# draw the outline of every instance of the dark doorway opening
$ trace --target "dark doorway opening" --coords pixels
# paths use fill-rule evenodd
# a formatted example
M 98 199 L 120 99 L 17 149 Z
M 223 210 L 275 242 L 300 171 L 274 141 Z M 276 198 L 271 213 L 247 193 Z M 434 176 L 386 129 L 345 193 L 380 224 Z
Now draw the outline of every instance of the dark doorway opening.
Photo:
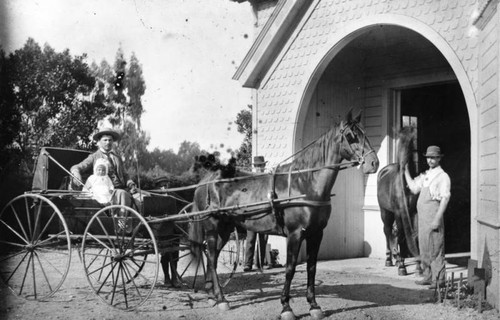
M 449 174 L 451 181 L 451 198 L 445 216 L 445 253 L 470 252 L 470 140 L 470 124 L 465 100 L 459 84 L 456 82 L 401 90 L 401 124 L 410 122 L 417 127 L 418 133 L 417 153 L 420 173 L 429 168 L 423 155 L 428 145 L 437 145 L 441 147 L 444 156 L 441 162 L 442 168 Z

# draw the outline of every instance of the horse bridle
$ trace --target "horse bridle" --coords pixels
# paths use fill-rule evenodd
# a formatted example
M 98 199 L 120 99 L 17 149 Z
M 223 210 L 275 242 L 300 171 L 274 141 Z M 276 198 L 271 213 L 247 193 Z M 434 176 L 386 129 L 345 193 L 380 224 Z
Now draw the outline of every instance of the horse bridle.
M 345 140 L 350 153 L 355 155 L 356 159 L 354 162 L 356 162 L 361 166 L 365 161 L 365 157 L 370 154 L 375 152 L 372 147 L 367 153 L 364 153 L 364 147 L 366 139 L 366 135 L 364 130 L 355 122 L 349 123 L 351 124 L 346 123 L 340 130 L 341 138 L 341 143 Z M 359 141 L 358 136 L 354 134 L 353 127 L 360 131 L 363 135 L 361 143 L 355 141 Z M 359 152 L 351 147 L 355 143 L 362 146 L 362 150 L 363 151 Z

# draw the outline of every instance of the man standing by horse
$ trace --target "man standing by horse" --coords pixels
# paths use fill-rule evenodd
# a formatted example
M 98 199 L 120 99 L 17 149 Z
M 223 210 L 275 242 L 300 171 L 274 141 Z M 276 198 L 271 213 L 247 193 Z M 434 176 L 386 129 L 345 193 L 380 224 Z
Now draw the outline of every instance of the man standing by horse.
M 418 231 L 421 265 L 424 272 L 424 278 L 415 282 L 420 285 L 430 285 L 429 289 L 434 289 L 439 286 L 443 286 L 445 281 L 445 261 L 444 238 L 444 221 L 443 217 L 451 195 L 450 190 L 451 183 L 448 174 L 441 168 L 440 163 L 442 156 L 440 147 L 436 146 L 428 146 L 425 156 L 430 169 L 413 179 L 412 178 L 406 165 L 405 170 L 405 176 L 408 186 L 412 193 L 419 194 L 417 203 L 418 221 Z
M 256 264 L 257 268 L 263 269 L 265 263 L 266 253 L 266 249 L 268 238 L 268 234 L 258 233 L 253 231 L 247 230 L 246 242 L 245 251 L 245 256 L 244 271 L 247 272 L 252 271 L 254 261 L 254 257 L 257 240 L 258 239 L 259 246 L 257 251 L 258 253 Z M 254 159 L 254 165 L 257 173 L 263 173 L 265 170 L 266 162 L 263 156 L 255 156 Z

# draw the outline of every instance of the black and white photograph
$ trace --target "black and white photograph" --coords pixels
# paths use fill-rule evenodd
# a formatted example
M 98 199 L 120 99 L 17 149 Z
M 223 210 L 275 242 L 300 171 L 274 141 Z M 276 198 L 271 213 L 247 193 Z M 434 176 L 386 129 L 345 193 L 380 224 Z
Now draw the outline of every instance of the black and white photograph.
M 70 319 L 305 320 L 334 319 L 491 320 L 500 318 L 500 76 L 500 14 L 497 0 L 2 0 L 0 5 L 0 319 Z

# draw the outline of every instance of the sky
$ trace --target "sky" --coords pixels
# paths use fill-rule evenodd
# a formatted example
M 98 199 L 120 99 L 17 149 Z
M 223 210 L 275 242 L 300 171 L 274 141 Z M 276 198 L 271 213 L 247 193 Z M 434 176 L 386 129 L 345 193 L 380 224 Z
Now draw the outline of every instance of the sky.
M 254 16 L 249 2 L 239 3 L 227 0 L 22 0 L 2 0 L 0 7 L 0 45 L 8 53 L 21 48 L 30 36 L 42 47 L 46 42 L 58 52 L 68 48 L 72 55 L 88 54 L 87 62 L 106 60 L 113 66 L 117 50 L 121 46 L 128 61 L 133 51 L 142 65 L 147 90 L 142 100 L 145 111 L 141 119 L 143 129 L 149 133 L 151 139 L 149 149 L 158 148 L 162 150 L 173 149 L 176 153 L 182 141 L 196 142 L 207 151 L 224 151 L 229 148 L 237 149 L 245 137 L 238 132 L 234 123 L 237 113 L 251 104 L 251 90 L 243 87 L 232 77 L 251 46 L 254 38 Z

